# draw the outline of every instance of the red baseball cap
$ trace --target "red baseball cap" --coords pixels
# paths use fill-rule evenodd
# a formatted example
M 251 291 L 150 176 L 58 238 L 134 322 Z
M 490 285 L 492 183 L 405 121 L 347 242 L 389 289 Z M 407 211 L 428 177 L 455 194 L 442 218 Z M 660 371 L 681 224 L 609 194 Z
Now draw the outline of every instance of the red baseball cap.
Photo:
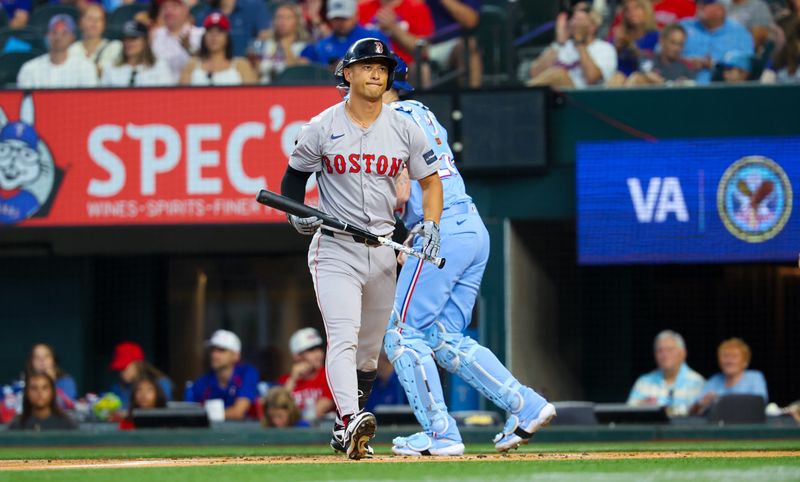
M 131 363 L 137 361 L 142 361 L 145 359 L 143 350 L 140 345 L 134 342 L 122 342 L 115 347 L 113 359 L 109 367 L 110 370 L 117 371 L 122 371 Z
M 226 32 L 230 32 L 230 23 L 228 18 L 224 15 L 218 12 L 215 12 L 208 15 L 205 19 L 203 23 L 203 27 L 207 30 L 213 27 L 217 27 Z

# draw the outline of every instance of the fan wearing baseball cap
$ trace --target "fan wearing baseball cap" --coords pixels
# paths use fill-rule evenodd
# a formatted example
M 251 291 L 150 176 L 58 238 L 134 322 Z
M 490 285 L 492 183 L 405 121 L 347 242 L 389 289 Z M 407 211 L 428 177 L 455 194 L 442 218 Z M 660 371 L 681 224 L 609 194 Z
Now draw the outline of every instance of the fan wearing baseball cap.
M 70 57 L 68 53 L 69 46 L 75 41 L 77 29 L 75 22 L 72 17 L 66 14 L 56 14 L 49 20 L 46 38 L 49 52 L 24 63 L 17 76 L 17 87 L 25 89 L 49 88 L 92 87 L 97 85 L 97 70 L 93 63 L 84 58 L 76 57 Z
M 255 83 L 257 79 L 255 72 L 249 62 L 245 59 L 233 56 L 233 45 L 230 33 L 231 24 L 229 19 L 217 11 L 207 16 L 203 24 L 205 31 L 202 38 L 200 50 L 197 57 L 192 59 L 186 66 L 181 75 L 180 84 L 185 85 L 205 86 L 210 85 L 237 85 Z
M 301 413 L 309 413 L 308 404 L 315 404 L 315 416 L 318 418 L 334 409 L 333 397 L 327 382 L 324 360 L 324 342 L 316 329 L 308 327 L 296 331 L 290 339 L 289 346 L 293 358 L 293 362 L 290 372 L 280 377 L 278 382 L 291 392 Z
M 258 393 L 257 388 L 259 376 L 254 366 L 240 362 L 241 342 L 238 336 L 230 331 L 221 329 L 214 332 L 206 344 L 209 351 L 209 360 L 210 370 L 192 383 L 186 390 L 184 396 L 185 400 L 204 403 L 209 400 L 221 399 L 225 402 L 225 420 L 240 420 L 246 417 L 256 401 Z
M 230 33 L 234 56 L 241 57 L 245 55 L 248 44 L 254 39 L 266 40 L 270 35 L 270 15 L 268 5 L 276 2 L 266 2 L 262 0 L 210 0 L 208 6 L 197 17 L 197 25 L 203 25 L 208 17 L 215 13 L 223 15 L 230 20 Z
M 113 384 L 110 391 L 116 395 L 121 401 L 123 409 L 127 409 L 131 398 L 131 387 L 140 379 L 146 377 L 157 381 L 166 396 L 167 400 L 172 400 L 172 382 L 165 374 L 146 361 L 143 349 L 139 344 L 131 341 L 125 341 L 116 345 L 109 369 L 118 373 L 119 381 Z

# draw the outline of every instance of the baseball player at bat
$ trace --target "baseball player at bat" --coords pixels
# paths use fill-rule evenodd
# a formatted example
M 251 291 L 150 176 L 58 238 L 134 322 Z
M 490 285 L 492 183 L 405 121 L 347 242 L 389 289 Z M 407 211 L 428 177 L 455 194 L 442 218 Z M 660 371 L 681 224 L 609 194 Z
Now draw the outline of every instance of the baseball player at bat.
M 299 133 L 281 186 L 282 194 L 300 202 L 304 200 L 306 181 L 312 173 L 317 176 L 320 210 L 363 227 L 377 235 L 390 236 L 394 228 L 394 212 L 396 201 L 395 180 L 405 168 L 421 187 L 424 234 L 421 249 L 426 255 L 439 256 L 439 224 L 442 207 L 442 190 L 437 160 L 424 135 L 410 118 L 382 104 L 382 96 L 392 85 L 396 63 L 387 44 L 377 39 L 367 37 L 352 44 L 343 58 L 343 79 L 350 89 L 350 98 L 327 109 L 312 119 Z M 358 459 L 370 455 L 369 441 L 376 431 L 375 415 L 362 411 L 376 377 L 378 359 L 387 320 L 391 312 L 396 283 L 396 261 L 393 249 L 385 246 L 367 246 L 363 238 L 324 227 L 318 217 L 302 218 L 289 214 L 289 221 L 300 234 L 313 235 L 308 252 L 308 263 L 327 336 L 326 369 L 338 416 L 334 426 L 331 445 L 347 453 L 349 458 Z
M 444 190 L 444 209 L 441 216 L 442 255 L 448 260 L 441 271 L 411 256 L 405 260 L 398 280 L 395 301 L 384 342 L 384 348 L 397 373 L 416 416 L 423 430 L 408 437 L 398 437 L 393 440 L 392 453 L 411 456 L 428 455 L 452 456 L 464 454 L 464 445 L 455 421 L 448 413 L 436 364 L 457 375 L 510 415 L 503 429 L 494 439 L 496 449 L 501 452 L 518 447 L 556 415 L 554 406 L 533 390 L 518 381 L 490 350 L 462 333 L 470 324 L 473 309 L 489 254 L 489 235 L 454 163 L 453 153 L 448 145 L 448 134 L 432 112 L 419 101 L 398 100 L 399 91 L 412 92 L 413 88 L 407 81 L 407 65 L 399 57 L 391 90 L 384 93 L 384 102 L 397 112 L 413 120 L 426 135 L 429 144 L 436 154 L 438 171 Z M 424 221 L 422 194 L 419 182 L 411 181 L 410 190 L 402 217 L 403 222 L 410 230 Z M 424 238 L 417 236 L 414 246 L 423 247 Z

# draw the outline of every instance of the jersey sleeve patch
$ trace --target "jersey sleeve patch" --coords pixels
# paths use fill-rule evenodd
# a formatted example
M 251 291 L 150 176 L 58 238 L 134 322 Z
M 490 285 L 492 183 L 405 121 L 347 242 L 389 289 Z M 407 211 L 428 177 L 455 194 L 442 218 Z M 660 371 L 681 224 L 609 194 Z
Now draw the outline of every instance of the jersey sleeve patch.
M 431 149 L 424 153 L 423 157 L 427 165 L 431 165 L 437 161 L 437 157 L 433 150 Z

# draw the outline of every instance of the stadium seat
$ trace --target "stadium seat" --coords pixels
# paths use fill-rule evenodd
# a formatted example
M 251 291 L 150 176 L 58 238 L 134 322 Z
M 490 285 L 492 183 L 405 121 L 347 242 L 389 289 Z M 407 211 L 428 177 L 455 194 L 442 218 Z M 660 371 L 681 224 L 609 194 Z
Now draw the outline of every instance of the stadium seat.
M 493 5 L 483 5 L 481 9 L 480 22 L 477 28 L 476 35 L 482 53 L 484 84 L 494 84 L 507 80 L 508 66 L 508 57 L 511 47 L 509 34 L 508 15 L 504 8 Z
M 0 28 L 4 28 L 7 27 L 9 20 L 6 12 L 4 8 L 0 8 Z
M 55 4 L 44 6 L 34 9 L 29 20 L 28 25 L 29 28 L 37 29 L 42 35 L 46 32 L 48 24 L 51 18 L 58 14 L 65 14 L 70 15 L 78 24 L 80 13 L 76 8 L 68 5 L 62 5 Z
M 26 43 L 30 44 L 33 50 L 46 50 L 43 33 L 37 29 L 28 27 L 19 29 L 11 29 L 7 27 L 0 30 L 0 52 L 4 51 L 6 43 L 11 36 Z
M 593 402 L 581 401 L 564 401 L 553 403 L 556 408 L 557 417 L 550 423 L 556 425 L 597 425 L 598 421 L 595 415 L 595 405 Z
M 137 13 L 148 10 L 147 4 L 137 3 L 130 4 L 122 5 L 115 9 L 108 15 L 107 26 L 121 29 L 125 22 L 133 19 Z
M 764 399 L 758 395 L 753 395 L 738 394 L 734 395 L 726 395 L 718 398 L 711 407 L 708 412 L 707 416 L 709 423 L 722 424 L 749 424 L 764 423 L 766 419 Z
M 42 50 L 35 50 L 28 52 L 12 52 L 0 54 L 0 87 L 6 88 L 11 87 L 13 88 L 16 83 L 18 73 L 24 63 L 44 53 Z
M 273 82 L 274 85 L 335 85 L 335 78 L 329 68 L 316 64 L 291 66 L 287 68 L 280 74 L 276 78 Z
M 207 0 L 199 0 L 190 10 L 190 14 L 195 20 L 195 21 L 199 20 L 199 16 L 207 9 L 209 5 Z
M 114 26 L 108 25 L 104 33 L 103 37 L 110 40 L 123 40 L 123 32 L 122 27 L 118 26 Z

